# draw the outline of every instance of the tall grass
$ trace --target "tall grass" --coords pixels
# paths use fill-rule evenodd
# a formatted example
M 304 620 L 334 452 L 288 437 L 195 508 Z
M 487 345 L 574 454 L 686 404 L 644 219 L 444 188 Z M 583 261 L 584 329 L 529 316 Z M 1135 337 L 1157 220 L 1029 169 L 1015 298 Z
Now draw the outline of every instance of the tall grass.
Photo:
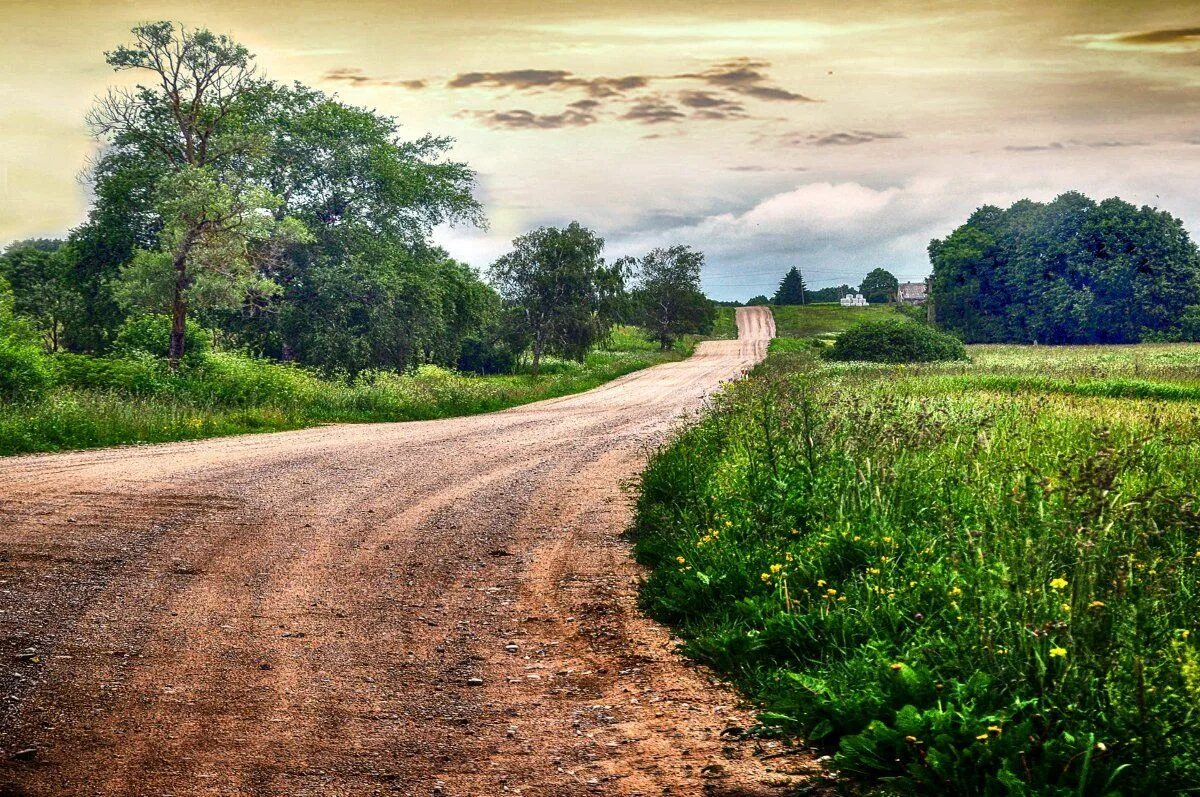
M 156 358 L 99 358 L 68 354 L 57 359 L 57 384 L 47 395 L 31 400 L 0 403 L 0 455 L 196 439 L 252 432 L 294 429 L 322 423 L 425 420 L 487 412 L 584 391 L 631 372 L 689 354 L 694 340 L 684 339 L 674 351 L 664 353 L 633 330 L 618 330 L 605 348 L 591 352 L 583 363 L 547 358 L 538 377 L 523 373 L 499 376 L 475 376 L 426 365 L 411 373 L 374 372 L 352 382 L 324 379 L 302 368 L 225 353 L 207 353 L 200 363 L 172 375 Z
M 978 366 L 830 366 L 807 354 L 777 355 L 721 397 L 710 413 L 655 457 L 644 477 L 635 530 L 638 558 L 653 569 L 643 592 L 646 607 L 679 629 L 691 654 L 726 672 L 765 705 L 764 721 L 829 746 L 842 773 L 885 780 L 889 792 L 940 794 L 1040 794 L 1179 793 L 1200 790 L 1200 504 L 1200 403 L 1174 392 L 1200 360 L 1200 347 L 1175 347 L 1165 360 L 1150 346 L 1144 362 L 1131 350 L 1122 355 L 1153 391 L 1070 391 L 1071 375 L 1089 380 L 1108 351 L 1034 350 L 978 353 Z M 1056 377 L 1030 379 L 1032 369 Z M 1012 380 L 996 387 L 1006 368 Z

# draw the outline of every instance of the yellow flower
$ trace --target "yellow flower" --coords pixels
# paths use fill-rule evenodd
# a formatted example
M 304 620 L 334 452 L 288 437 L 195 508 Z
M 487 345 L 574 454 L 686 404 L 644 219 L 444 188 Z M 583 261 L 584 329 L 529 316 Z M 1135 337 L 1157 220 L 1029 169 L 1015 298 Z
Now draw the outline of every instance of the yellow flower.
M 769 573 L 764 572 L 760 574 L 760 579 L 764 582 L 769 582 L 771 577 Z
M 786 552 L 785 555 L 785 560 L 790 563 L 794 560 L 793 554 L 790 552 Z
M 975 737 L 978 740 L 986 740 L 989 738 L 987 733 L 982 733 L 984 734 L 980 734 Z
M 816 583 L 818 587 L 822 587 L 826 586 L 826 581 L 822 579 L 819 579 Z
M 1067 653 L 1067 649 L 1060 647 L 1054 647 L 1050 649 L 1049 654 L 1052 657 L 1066 657 Z
M 840 602 L 843 602 L 847 600 L 846 596 L 842 595 L 844 596 L 840 596 L 836 599 Z
M 682 556 L 677 556 L 676 559 L 677 563 L 682 564 L 686 562 L 685 558 Z
M 1103 608 L 1106 604 L 1102 601 L 1098 600 L 1094 600 L 1089 604 L 1089 608 Z
M 1181 637 L 1185 639 L 1187 639 L 1190 635 L 1190 630 L 1186 629 L 1182 629 L 1180 632 Z
M 1071 611 L 1071 607 L 1069 603 L 1062 603 L 1060 608 L 1063 612 L 1068 613 Z
M 837 595 L 837 590 L 831 588 L 826 590 L 826 595 L 830 597 Z
M 867 573 L 873 575 L 877 575 L 881 573 L 881 570 L 878 568 L 872 567 L 867 569 Z
M 964 593 L 961 588 L 955 585 L 949 592 L 949 596 L 954 597 L 960 596 Z
M 782 569 L 782 564 L 777 563 L 770 566 L 770 572 L 774 574 L 779 573 Z
M 905 665 L 899 662 L 895 662 L 890 665 L 891 670 L 896 671 L 903 669 Z
M 1064 578 L 1059 577 L 1051 580 L 1049 584 L 1052 588 L 1057 590 L 1062 589 L 1068 586 L 1068 581 Z
M 1002 728 L 998 726 L 992 725 L 993 726 L 988 726 L 987 731 L 991 733 L 994 733 L 998 735 L 1002 733 Z

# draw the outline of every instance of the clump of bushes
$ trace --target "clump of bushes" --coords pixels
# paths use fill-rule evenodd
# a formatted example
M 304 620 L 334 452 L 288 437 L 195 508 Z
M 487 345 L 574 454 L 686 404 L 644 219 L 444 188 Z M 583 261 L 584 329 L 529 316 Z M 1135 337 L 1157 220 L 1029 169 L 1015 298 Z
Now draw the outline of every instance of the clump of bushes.
M 967 359 L 966 347 L 958 338 L 929 326 L 906 319 L 889 318 L 861 323 L 842 333 L 826 355 L 829 359 L 843 361 L 863 361 L 889 363 L 909 363 Z
M 53 372 L 46 358 L 37 344 L 25 342 L 14 336 L 0 336 L 0 399 L 10 401 L 35 399 L 44 395 L 53 382 Z
M 169 316 L 158 314 L 148 314 L 128 318 L 117 334 L 114 345 L 115 352 L 121 355 L 143 354 L 164 358 L 168 355 L 172 322 Z M 188 364 L 200 364 L 211 349 L 211 334 L 198 323 L 189 319 L 186 325 L 184 339 L 184 362 Z

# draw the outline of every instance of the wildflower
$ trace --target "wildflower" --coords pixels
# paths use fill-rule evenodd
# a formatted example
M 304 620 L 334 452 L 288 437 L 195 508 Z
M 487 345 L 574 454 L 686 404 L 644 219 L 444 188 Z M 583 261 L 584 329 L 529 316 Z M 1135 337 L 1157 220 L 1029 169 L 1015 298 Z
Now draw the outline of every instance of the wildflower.
M 790 563 L 794 560 L 793 554 L 790 552 L 786 552 L 785 555 L 785 560 Z
M 1092 609 L 1105 607 L 1106 604 L 1102 601 L 1098 600 L 1094 600 L 1089 604 L 1089 608 L 1093 608 Z
M 975 737 L 978 740 L 985 741 L 989 738 L 987 733 L 982 733 L 984 734 L 980 734 Z
M 1049 654 L 1052 657 L 1066 657 L 1067 653 L 1067 649 L 1060 647 L 1054 647 L 1050 649 Z
M 954 597 L 960 596 L 964 593 L 961 588 L 955 585 L 949 592 L 949 596 Z
M 724 523 L 724 524 L 726 528 L 731 528 L 733 525 L 731 521 L 727 520 Z
M 826 581 L 822 579 L 819 579 L 816 583 L 818 587 L 822 587 L 826 586 Z
M 771 577 L 769 573 L 763 572 L 760 577 L 763 582 L 769 582 Z
M 893 538 L 889 536 L 886 536 L 882 538 L 884 543 L 891 543 L 893 540 Z
M 777 563 L 770 565 L 770 571 L 773 575 L 779 573 L 782 569 L 782 564 Z
M 685 563 L 686 561 L 684 557 L 682 556 L 677 556 L 676 559 L 677 563 L 681 564 L 681 565 Z
M 1050 580 L 1049 585 L 1054 589 L 1059 590 L 1064 588 L 1068 586 L 1068 582 L 1065 578 L 1060 577 Z
M 844 596 L 840 596 L 836 599 L 840 602 L 844 602 L 847 600 L 846 596 L 842 595 Z
M 867 569 L 867 573 L 873 575 L 879 575 L 881 572 L 880 568 L 872 567 Z
M 827 589 L 826 594 L 828 597 L 833 597 L 837 595 L 837 590 L 832 588 Z
M 994 733 L 998 735 L 1002 733 L 1002 728 L 998 726 L 992 725 L 987 727 L 987 731 L 990 733 Z
M 1181 638 L 1185 639 L 1189 638 L 1190 634 L 1190 629 L 1182 629 L 1179 631 Z
M 1063 602 L 1060 607 L 1064 613 L 1068 613 L 1071 611 L 1071 607 L 1069 603 Z
M 895 662 L 890 665 L 890 669 L 894 671 L 898 671 L 904 668 L 904 664 L 900 662 Z

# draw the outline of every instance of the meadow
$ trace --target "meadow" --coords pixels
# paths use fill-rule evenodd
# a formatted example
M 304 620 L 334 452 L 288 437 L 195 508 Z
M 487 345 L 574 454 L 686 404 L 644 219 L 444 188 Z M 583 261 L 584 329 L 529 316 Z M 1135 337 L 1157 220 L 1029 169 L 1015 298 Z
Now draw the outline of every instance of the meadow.
M 82 449 L 123 444 L 154 443 L 300 428 L 326 423 L 425 420 L 487 412 L 587 390 L 636 370 L 689 355 L 695 338 L 683 338 L 673 351 L 661 352 L 633 327 L 619 327 L 605 345 L 589 353 L 583 363 L 547 357 L 535 378 L 523 366 L 514 374 L 481 376 L 425 365 L 410 373 L 368 372 L 353 380 L 325 379 L 304 368 L 223 352 L 209 352 L 172 375 L 163 360 L 154 357 L 58 355 L 51 361 L 54 383 L 45 394 L 30 400 L 0 402 L 0 455 Z
M 700 419 L 654 457 L 643 479 L 634 534 L 638 559 L 651 568 L 642 598 L 648 611 L 677 627 L 688 653 L 722 671 L 763 706 L 763 724 L 830 751 L 841 777 L 899 794 L 1046 794 L 1185 793 L 1200 789 L 1200 538 L 1200 346 L 1187 344 L 1108 347 L 970 346 L 971 362 L 912 366 L 825 362 L 809 347 L 785 341 L 749 378 L 729 387 Z

